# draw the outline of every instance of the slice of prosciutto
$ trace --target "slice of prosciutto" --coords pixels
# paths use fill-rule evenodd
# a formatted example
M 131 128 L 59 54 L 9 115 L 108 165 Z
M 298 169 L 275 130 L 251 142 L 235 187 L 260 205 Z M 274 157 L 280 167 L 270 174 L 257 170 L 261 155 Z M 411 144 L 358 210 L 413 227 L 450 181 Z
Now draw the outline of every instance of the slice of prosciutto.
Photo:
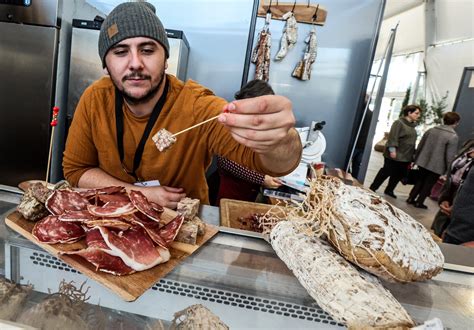
M 114 194 L 123 193 L 125 192 L 125 188 L 122 186 L 108 186 L 110 187 L 105 187 L 101 188 L 84 190 L 78 192 L 82 195 L 82 196 L 88 199 L 89 199 L 96 196 L 97 195 L 110 195 Z
M 86 210 L 89 204 L 90 205 L 89 201 L 77 192 L 73 191 L 65 190 L 56 190 L 47 198 L 45 205 L 49 212 L 50 212 L 54 215 L 60 215 L 68 211 L 77 211 Z
M 78 224 L 73 222 L 64 222 L 59 220 L 57 216 L 48 216 L 37 222 L 33 228 L 32 235 L 39 241 L 43 243 L 51 244 L 62 243 L 70 243 L 75 242 L 85 236 L 85 232 L 83 228 Z
M 120 257 L 117 257 L 110 254 L 110 250 L 101 249 L 101 248 L 88 247 L 88 248 L 82 250 L 70 252 L 66 252 L 62 254 L 74 255 L 78 255 L 82 257 L 95 266 L 96 271 L 100 271 L 113 274 L 114 275 L 126 275 L 131 274 L 135 272 L 135 270 L 125 264 Z
M 156 244 L 164 248 L 168 248 L 168 245 L 164 239 L 159 235 L 159 223 L 155 221 L 151 220 L 140 212 L 134 214 L 127 220 L 132 224 L 141 226 L 155 243 Z
M 170 259 L 170 254 L 168 250 L 160 247 L 155 247 L 152 240 L 150 238 L 141 227 L 137 227 L 118 233 L 103 227 L 99 227 L 101 234 L 112 254 L 121 258 L 126 265 L 137 271 L 145 270 L 153 267 Z
M 87 210 L 92 214 L 99 217 L 117 217 L 134 213 L 136 209 L 132 203 L 128 202 L 109 202 L 102 206 L 88 205 Z
M 130 200 L 128 196 L 124 194 L 116 194 L 108 195 L 102 194 L 104 195 L 99 195 L 97 196 L 100 201 L 105 204 L 105 203 L 112 202 L 130 202 Z
M 88 231 L 86 236 L 87 248 L 82 250 L 62 253 L 69 255 L 78 255 L 85 259 L 96 267 L 96 270 L 109 273 L 116 275 L 126 275 L 134 273 L 135 271 L 124 263 L 121 258 L 110 254 L 111 251 L 108 247 L 98 229 L 95 229 Z
M 164 210 L 161 206 L 160 210 L 156 210 L 156 206 L 160 207 L 159 205 L 155 203 L 151 204 L 148 200 L 144 194 L 139 191 L 132 190 L 129 194 L 130 199 L 134 206 L 141 212 L 146 215 L 153 220 L 159 222 L 160 220 L 161 214 Z
M 177 235 L 182 225 L 184 220 L 184 216 L 180 214 L 177 216 L 167 224 L 162 227 L 158 230 L 158 234 L 164 239 L 167 245 L 173 241 Z
M 86 221 L 91 220 L 95 217 L 89 213 L 90 212 L 86 210 L 82 210 L 80 211 L 66 211 L 66 213 L 62 214 L 58 217 L 60 221 L 75 222 L 81 222 L 81 223 Z
M 133 225 L 129 222 L 125 221 L 121 218 L 104 218 L 102 219 L 93 219 L 85 221 L 85 225 L 90 228 L 101 226 L 121 230 L 126 230 L 131 228 Z

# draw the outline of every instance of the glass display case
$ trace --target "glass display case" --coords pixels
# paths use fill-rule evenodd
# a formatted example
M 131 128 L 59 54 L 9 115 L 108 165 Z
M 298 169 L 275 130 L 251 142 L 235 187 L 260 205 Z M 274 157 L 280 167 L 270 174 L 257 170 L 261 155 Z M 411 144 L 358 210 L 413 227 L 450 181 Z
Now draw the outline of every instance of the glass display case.
M 318 306 L 274 252 L 269 244 L 262 239 L 235 235 L 227 233 L 219 233 L 194 254 L 182 261 L 180 265 L 134 302 L 125 302 L 106 288 L 94 282 L 16 233 L 5 227 L 3 218 L 16 205 L 13 198 L 1 205 L 3 213 L 0 231 L 4 254 L 3 272 L 5 277 L 21 284 L 31 283 L 38 294 L 56 290 L 61 280 L 72 281 L 80 285 L 87 280 L 89 304 L 97 304 L 119 315 L 133 315 L 143 322 L 159 319 L 168 322 L 172 320 L 174 313 L 194 304 L 201 304 L 207 307 L 231 328 L 270 328 L 274 329 L 305 328 L 343 328 Z M 444 327 L 458 329 L 472 327 L 474 316 L 474 276 L 466 273 L 446 270 L 430 281 L 406 284 L 383 283 L 401 303 L 417 323 L 437 317 L 442 320 Z M 219 225 L 219 208 L 202 205 L 199 216 L 207 222 L 215 225 Z

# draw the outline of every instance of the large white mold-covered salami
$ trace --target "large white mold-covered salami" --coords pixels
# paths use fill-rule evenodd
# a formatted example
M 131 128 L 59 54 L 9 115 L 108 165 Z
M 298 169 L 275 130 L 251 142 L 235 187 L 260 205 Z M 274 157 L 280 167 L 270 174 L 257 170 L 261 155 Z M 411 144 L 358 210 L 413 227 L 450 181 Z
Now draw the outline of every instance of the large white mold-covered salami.
M 392 295 L 379 282 L 375 277 L 361 270 L 357 269 L 336 252 L 329 244 L 316 237 L 310 237 L 297 231 L 293 223 L 286 221 L 279 221 L 270 232 L 270 241 L 279 258 L 284 262 L 317 303 L 337 321 L 349 326 L 366 327 L 382 327 L 386 328 L 400 326 L 405 327 L 413 325 L 413 321 L 404 309 Z
M 421 224 L 404 212 L 390 204 L 379 196 L 361 188 L 345 185 L 337 178 L 323 177 L 311 183 L 311 190 L 302 205 L 291 212 L 291 218 L 304 227 L 313 236 L 327 235 L 329 241 L 345 258 L 371 273 L 381 277 L 387 280 L 405 282 L 429 279 L 441 271 L 444 261 L 442 253 L 430 234 Z
M 335 192 L 334 219 L 329 231 L 329 238 L 335 247 L 349 260 L 357 264 L 363 268 L 388 280 L 393 279 L 404 282 L 429 279 L 443 270 L 444 258 L 442 252 L 423 225 L 401 210 L 393 206 L 379 196 L 357 187 L 347 186 L 341 184 Z

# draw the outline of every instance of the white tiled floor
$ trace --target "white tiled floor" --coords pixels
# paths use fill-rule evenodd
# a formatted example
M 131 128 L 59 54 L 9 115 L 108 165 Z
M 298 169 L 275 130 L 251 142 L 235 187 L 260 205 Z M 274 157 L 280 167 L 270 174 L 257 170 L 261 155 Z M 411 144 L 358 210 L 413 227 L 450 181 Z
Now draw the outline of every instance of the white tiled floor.
M 420 209 L 406 203 L 405 201 L 408 197 L 410 191 L 413 186 L 409 185 L 398 184 L 395 190 L 395 195 L 399 198 L 395 199 L 382 193 L 383 192 L 388 182 L 388 178 L 378 190 L 377 193 L 395 206 L 403 210 L 421 223 L 429 229 L 439 208 L 437 203 L 428 197 L 425 201 L 425 205 L 428 205 L 428 210 Z M 383 154 L 376 151 L 372 151 L 364 184 L 367 187 L 369 187 L 376 175 L 378 171 L 383 165 Z

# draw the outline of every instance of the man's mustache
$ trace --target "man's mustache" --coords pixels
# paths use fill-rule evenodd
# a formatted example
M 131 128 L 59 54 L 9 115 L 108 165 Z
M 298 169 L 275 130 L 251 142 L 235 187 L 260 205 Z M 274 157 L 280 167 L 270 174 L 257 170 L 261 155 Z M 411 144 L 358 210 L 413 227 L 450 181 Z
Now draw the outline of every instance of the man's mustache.
M 139 73 L 132 73 L 123 77 L 122 81 L 133 79 L 133 80 L 137 79 L 146 80 L 150 80 L 151 78 L 151 76 Z

